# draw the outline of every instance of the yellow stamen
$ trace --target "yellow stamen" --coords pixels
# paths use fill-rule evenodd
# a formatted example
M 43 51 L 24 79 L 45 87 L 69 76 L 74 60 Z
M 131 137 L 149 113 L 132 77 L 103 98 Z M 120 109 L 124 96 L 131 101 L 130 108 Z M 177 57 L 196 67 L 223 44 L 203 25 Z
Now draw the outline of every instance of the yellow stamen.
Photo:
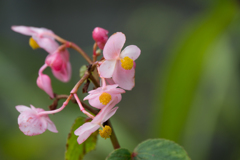
M 129 70 L 132 69 L 133 65 L 134 64 L 132 59 L 126 56 L 126 58 L 125 56 L 122 60 L 121 58 L 121 65 L 125 70 Z
M 33 48 L 31 49 L 35 49 L 40 48 L 40 47 L 35 40 L 31 37 L 29 40 L 29 45 Z
M 111 95 L 109 93 L 103 92 L 99 97 L 100 104 L 101 102 L 103 105 L 107 105 L 111 100 Z
M 107 139 L 105 138 L 110 138 L 112 131 L 111 127 L 107 125 L 106 124 L 103 128 L 103 130 L 99 129 L 99 133 L 101 137 Z

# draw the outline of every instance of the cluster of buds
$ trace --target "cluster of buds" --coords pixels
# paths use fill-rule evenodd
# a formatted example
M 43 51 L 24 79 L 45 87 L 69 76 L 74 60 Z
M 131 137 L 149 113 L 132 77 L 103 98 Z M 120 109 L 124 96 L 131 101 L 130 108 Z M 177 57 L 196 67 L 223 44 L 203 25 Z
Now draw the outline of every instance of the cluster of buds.
M 67 48 L 72 48 L 79 52 L 87 61 L 89 63 L 88 68 L 83 76 L 77 83 L 66 98 L 66 100 L 60 108 L 47 111 L 40 108 L 36 108 L 31 105 L 31 108 L 21 105 L 16 106 L 16 108 L 20 113 L 18 120 L 20 130 L 26 135 L 32 136 L 40 134 L 47 130 L 47 129 L 53 132 L 58 132 L 53 122 L 49 119 L 48 115 L 59 112 L 65 108 L 70 100 L 74 99 L 79 106 L 81 111 L 90 118 L 93 119 L 89 122 L 87 122 L 74 131 L 75 135 L 79 136 L 77 140 L 79 144 L 83 143 L 92 133 L 99 129 L 100 136 L 106 139 L 110 137 L 112 132 L 112 127 L 104 124 L 108 119 L 114 115 L 118 108 L 116 106 L 122 99 L 121 93 L 125 93 L 125 90 L 131 90 L 135 84 L 135 69 L 136 65 L 134 61 L 139 57 L 141 51 L 137 46 L 131 45 L 122 50 L 126 39 L 125 35 L 119 31 L 108 38 L 108 31 L 102 28 L 97 27 L 93 30 L 92 35 L 95 42 L 93 49 L 93 60 L 91 60 L 83 50 L 74 43 L 64 40 L 49 29 L 21 26 L 13 26 L 12 30 L 31 37 L 29 43 L 32 49 L 41 48 L 48 52 L 44 65 L 39 69 L 37 81 L 38 87 L 47 93 L 52 99 L 56 98 L 51 85 L 51 80 L 49 76 L 42 73 L 46 68 L 50 67 L 54 76 L 62 82 L 69 82 L 71 75 L 71 65 L 69 61 L 69 53 Z M 89 91 L 87 96 L 82 100 L 87 100 L 91 106 L 97 109 L 95 114 L 89 113 L 83 106 L 83 102 L 80 101 L 77 94 L 78 88 L 89 78 L 95 85 L 96 89 Z M 97 47 L 103 51 L 103 57 L 99 62 L 96 57 L 100 55 L 96 53 Z M 101 80 L 101 86 L 99 83 L 99 77 Z M 60 46 L 57 42 L 63 43 Z M 95 73 L 97 75 L 91 75 Z

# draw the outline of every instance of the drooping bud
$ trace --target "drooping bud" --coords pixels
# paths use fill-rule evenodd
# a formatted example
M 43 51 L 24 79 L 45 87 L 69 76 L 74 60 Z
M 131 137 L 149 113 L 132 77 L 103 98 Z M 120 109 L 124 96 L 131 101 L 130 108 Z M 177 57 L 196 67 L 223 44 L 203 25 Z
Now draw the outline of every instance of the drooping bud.
M 103 49 L 105 44 L 108 39 L 108 31 L 102 28 L 98 27 L 97 27 L 93 30 L 92 35 L 93 39 L 95 40 L 97 44 L 100 49 Z
M 103 130 L 99 129 L 99 133 L 101 137 L 107 139 L 105 138 L 110 138 L 112 131 L 111 127 L 107 125 L 106 124 L 103 128 Z
M 33 48 L 31 49 L 35 49 L 40 48 L 40 47 L 36 41 L 31 37 L 29 40 L 29 45 Z
M 48 75 L 44 74 L 40 74 L 38 78 L 37 79 L 37 84 L 39 88 L 43 90 L 52 98 L 54 98 L 54 96 L 51 84 L 51 80 Z

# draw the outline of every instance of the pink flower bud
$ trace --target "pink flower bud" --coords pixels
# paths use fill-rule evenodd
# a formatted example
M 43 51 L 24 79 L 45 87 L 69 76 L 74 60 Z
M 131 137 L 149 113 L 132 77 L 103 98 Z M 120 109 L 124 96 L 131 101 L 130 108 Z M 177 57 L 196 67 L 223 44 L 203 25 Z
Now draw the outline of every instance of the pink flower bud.
M 93 30 L 92 34 L 93 38 L 96 42 L 99 48 L 102 49 L 103 49 L 105 44 L 108 39 L 108 31 L 102 28 L 98 27 L 97 27 Z
M 54 98 L 54 96 L 51 84 L 51 80 L 48 75 L 44 74 L 40 74 L 38 78 L 37 79 L 37 84 L 39 88 L 43 90 L 52 98 Z
M 53 69 L 57 71 L 61 70 L 62 68 L 63 62 L 64 64 L 62 57 L 59 52 L 57 52 L 55 53 L 47 56 L 47 57 L 45 61 L 45 63 Z

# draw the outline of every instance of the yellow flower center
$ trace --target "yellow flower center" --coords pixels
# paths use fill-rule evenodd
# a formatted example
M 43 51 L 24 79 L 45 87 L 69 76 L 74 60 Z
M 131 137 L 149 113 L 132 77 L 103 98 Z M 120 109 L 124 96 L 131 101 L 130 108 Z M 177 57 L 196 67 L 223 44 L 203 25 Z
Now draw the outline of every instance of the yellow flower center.
M 111 95 L 109 93 L 103 92 L 99 97 L 100 104 L 101 102 L 103 105 L 107 105 L 111 100 Z
M 105 138 L 110 138 L 110 136 L 112 132 L 112 130 L 110 126 L 106 125 L 103 127 L 103 130 L 99 129 L 99 133 L 101 137 L 107 139 Z
M 126 58 L 125 56 L 122 60 L 121 58 L 121 65 L 125 70 L 129 70 L 132 69 L 133 65 L 134 64 L 132 59 L 126 56 Z
M 29 40 L 29 45 L 33 48 L 31 49 L 35 49 L 40 48 L 40 47 L 35 40 L 31 37 Z

